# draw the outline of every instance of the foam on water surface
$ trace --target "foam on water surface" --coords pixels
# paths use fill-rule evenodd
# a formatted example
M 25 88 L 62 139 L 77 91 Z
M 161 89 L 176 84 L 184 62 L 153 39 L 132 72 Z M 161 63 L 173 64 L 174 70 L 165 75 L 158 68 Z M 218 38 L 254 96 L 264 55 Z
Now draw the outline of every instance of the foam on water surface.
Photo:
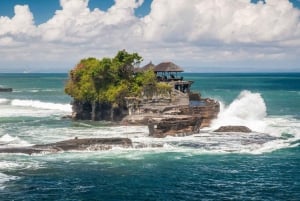
M 6 134 L 0 137 L 0 148 L 7 147 L 18 147 L 23 146 L 21 147 L 29 146 L 33 145 L 24 140 L 22 140 L 18 137 L 13 137 L 8 134 Z
M 3 190 L 5 187 L 5 183 L 9 181 L 18 179 L 19 178 L 15 176 L 11 176 L 1 173 L 0 171 L 0 190 Z
M 17 180 L 21 178 L 20 176 L 13 175 L 13 172 L 17 171 L 32 170 L 43 168 L 43 166 L 44 162 L 40 160 L 32 160 L 32 158 L 28 158 L 27 156 L 18 155 L 11 158 L 6 156 L 8 155 L 4 155 L 0 154 L 0 190 L 1 190 L 5 189 L 6 185 L 6 183 L 13 180 Z
M 11 105 L 13 106 L 30 107 L 39 109 L 54 110 L 62 111 L 67 112 L 71 112 L 71 106 L 68 104 L 61 104 L 48 102 L 44 102 L 35 100 L 22 100 L 14 99 L 16 100 L 12 100 Z
M 42 117 L 46 117 L 50 115 L 57 114 L 70 114 L 72 110 L 70 104 L 64 104 L 48 102 L 45 102 L 37 100 L 29 100 L 11 99 L 13 100 L 7 99 L 2 99 L 4 98 L 0 99 L 0 108 L 1 110 L 0 117 L 12 117 L 27 116 Z

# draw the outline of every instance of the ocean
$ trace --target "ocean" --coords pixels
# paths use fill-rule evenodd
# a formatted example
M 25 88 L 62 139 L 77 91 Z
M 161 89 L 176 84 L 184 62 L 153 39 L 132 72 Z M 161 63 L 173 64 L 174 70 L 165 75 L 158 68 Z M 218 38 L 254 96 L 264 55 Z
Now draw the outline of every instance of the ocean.
M 202 97 L 211 97 L 221 102 L 221 112 L 210 128 L 202 129 L 198 134 L 184 137 L 169 137 L 158 139 L 148 137 L 148 129 L 144 126 L 109 126 L 106 122 L 73 121 L 62 117 L 71 113 L 70 98 L 64 94 L 64 85 L 67 79 L 67 74 L 0 74 L 0 87 L 11 87 L 15 90 L 11 93 L 0 93 L 0 148 L 27 146 L 55 142 L 76 137 L 82 138 L 103 137 L 129 137 L 135 145 L 131 148 L 116 148 L 104 151 L 76 151 L 28 155 L 20 154 L 0 154 L 0 201 L 21 200 L 32 201 L 41 200 L 142 200 L 299 200 L 300 196 L 300 73 L 250 73 L 216 74 L 184 73 L 184 79 L 195 81 L 191 90 L 201 92 Z M 212 131 L 222 125 L 244 125 L 252 129 L 253 133 L 216 133 Z

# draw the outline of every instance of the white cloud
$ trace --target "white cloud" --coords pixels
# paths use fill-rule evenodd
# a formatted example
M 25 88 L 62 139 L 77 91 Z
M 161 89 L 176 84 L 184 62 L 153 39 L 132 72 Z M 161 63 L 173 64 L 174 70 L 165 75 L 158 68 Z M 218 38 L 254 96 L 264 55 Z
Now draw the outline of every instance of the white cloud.
M 88 8 L 88 0 L 80 0 L 76 1 L 72 0 L 61 0 L 62 10 L 58 10 L 53 17 L 47 22 L 39 26 L 39 28 L 43 34 L 42 36 L 45 41 L 60 41 L 74 43 L 83 43 L 100 41 L 100 43 L 109 41 L 112 36 L 116 39 L 126 32 L 126 29 L 135 24 L 138 19 L 134 15 L 134 8 L 136 8 L 141 4 L 132 0 L 127 1 L 121 0 L 116 1 L 114 6 L 113 6 L 106 12 L 96 9 L 92 11 Z
M 115 4 L 105 12 L 99 9 L 90 10 L 88 6 L 88 0 L 60 0 L 61 9 L 56 11 L 54 16 L 46 22 L 35 26 L 33 16 L 28 6 L 15 5 L 15 17 L 9 18 L 4 16 L 0 17 L 0 53 L 3 57 L 0 66 L 10 65 L 15 67 L 26 64 L 30 66 L 40 67 L 36 71 L 51 70 L 52 65 L 61 66 L 65 72 L 82 57 L 92 56 L 101 57 L 114 55 L 117 50 L 124 49 L 138 52 L 144 57 L 146 61 L 151 60 L 157 62 L 164 60 L 172 60 L 184 66 L 203 66 L 207 65 L 216 66 L 241 65 L 239 66 L 260 65 L 274 62 L 283 66 L 284 61 L 292 61 L 293 65 L 300 62 L 298 56 L 300 52 L 300 11 L 292 6 L 288 0 L 267 0 L 263 3 L 254 4 L 247 0 L 153 0 L 150 13 L 143 18 L 137 18 L 134 13 L 135 9 L 142 5 L 143 0 L 115 0 Z
M 35 36 L 37 33 L 36 27 L 35 27 L 32 13 L 30 11 L 28 6 L 22 6 L 16 5 L 14 9 L 14 13 L 15 13 L 14 17 L 10 19 L 10 18 L 3 16 L 0 17 L 0 37 L 6 37 L 10 35 L 15 37 L 26 36 Z
M 176 0 L 176 2 L 168 0 L 154 0 L 152 6 L 152 10 L 150 14 L 143 19 L 147 31 L 145 35 L 148 40 L 155 40 L 159 39 L 164 40 L 172 39 L 172 42 L 179 40 L 194 42 L 199 42 L 209 40 L 216 40 L 225 43 L 234 43 L 238 42 L 245 43 L 255 43 L 268 42 L 276 40 L 283 40 L 290 37 L 299 37 L 300 33 L 299 23 L 300 11 L 294 8 L 288 0 L 266 0 L 264 5 L 263 3 L 253 4 L 246 0 L 214 0 L 208 1 L 190 0 L 188 3 L 183 0 Z

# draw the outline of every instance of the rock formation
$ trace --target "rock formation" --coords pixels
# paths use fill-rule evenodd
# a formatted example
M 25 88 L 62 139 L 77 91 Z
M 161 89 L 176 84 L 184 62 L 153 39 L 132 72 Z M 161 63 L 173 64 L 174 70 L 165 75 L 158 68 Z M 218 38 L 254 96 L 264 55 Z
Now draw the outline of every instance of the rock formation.
M 6 88 L 0 87 L 0 92 L 12 92 L 14 90 L 11 88 Z
M 154 66 L 135 69 L 133 68 L 143 60 L 137 53 L 131 54 L 122 49 L 113 59 L 105 58 L 99 60 L 95 58 L 82 59 L 70 72 L 68 80 L 64 91 L 73 98 L 73 109 L 72 118 L 76 120 L 90 120 L 94 121 L 103 120 L 117 122 L 121 122 L 125 124 L 140 124 L 147 125 L 150 121 L 149 130 L 154 122 L 156 127 L 150 130 L 150 135 L 156 137 L 160 137 L 168 135 L 184 135 L 198 132 L 200 128 L 209 126 L 212 119 L 216 118 L 219 112 L 220 106 L 217 101 L 210 99 L 202 99 L 200 93 L 193 93 L 190 88 L 195 81 L 189 80 L 184 80 L 182 76 L 178 76 L 178 73 L 184 72 L 182 68 L 171 62 L 164 62 Z
M 200 119 L 202 119 L 200 128 L 207 127 L 209 127 L 212 120 L 216 118 L 217 118 L 218 115 L 220 110 L 220 103 L 212 99 L 206 98 L 208 99 L 200 99 L 198 105 L 185 107 L 181 107 L 179 108 L 180 112 L 180 114 L 187 115 L 195 115 L 202 118 Z
M 252 131 L 252 130 L 245 126 L 221 126 L 221 127 L 214 131 L 215 132 L 236 132 L 251 133 Z
M 54 143 L 47 144 L 37 145 L 26 147 L 14 147 L 0 148 L 0 153 L 22 153 L 32 155 L 30 154 L 47 153 L 55 153 L 61 151 L 68 151 L 73 150 L 82 151 L 86 150 L 93 151 L 102 150 L 106 150 L 110 149 L 114 146 L 124 147 L 125 148 L 132 147 L 132 142 L 130 139 L 126 138 L 88 138 L 82 139 L 74 138 L 76 139 L 67 140 Z
M 150 119 L 148 123 L 149 133 L 150 136 L 159 138 L 168 136 L 184 136 L 194 134 L 199 132 L 199 130 L 201 123 L 201 118 L 196 116 L 184 115 L 171 115 L 169 116 L 165 116 L 153 118 Z
M 94 109 L 93 110 L 92 103 L 85 101 L 87 102 L 75 100 L 72 103 L 72 118 L 76 120 L 87 120 L 102 121 L 100 120 L 117 122 L 122 120 L 128 113 L 127 108 L 125 107 L 114 107 L 110 104 L 106 103 L 95 103 Z

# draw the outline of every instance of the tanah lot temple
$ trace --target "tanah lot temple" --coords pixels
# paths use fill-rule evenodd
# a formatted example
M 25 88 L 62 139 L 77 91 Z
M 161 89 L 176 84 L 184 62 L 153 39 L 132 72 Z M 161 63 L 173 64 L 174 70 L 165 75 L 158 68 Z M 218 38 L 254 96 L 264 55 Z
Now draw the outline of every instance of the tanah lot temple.
M 209 98 L 202 98 L 200 93 L 195 93 L 191 91 L 191 87 L 194 81 L 185 80 L 182 75 L 183 69 L 177 65 L 171 62 L 165 62 L 155 65 L 150 62 L 150 63 L 140 68 L 136 68 L 134 72 L 153 70 L 156 76 L 158 83 L 165 83 L 170 87 L 163 93 L 154 93 L 149 90 L 145 89 L 144 94 L 142 98 L 132 97 L 127 97 L 126 102 L 128 110 L 128 115 L 123 119 L 123 123 L 128 124 L 147 124 L 149 128 L 149 134 L 154 137 L 164 137 L 168 135 L 177 136 L 183 136 L 198 133 L 200 128 L 209 126 L 212 120 L 217 117 L 220 110 L 219 102 Z

